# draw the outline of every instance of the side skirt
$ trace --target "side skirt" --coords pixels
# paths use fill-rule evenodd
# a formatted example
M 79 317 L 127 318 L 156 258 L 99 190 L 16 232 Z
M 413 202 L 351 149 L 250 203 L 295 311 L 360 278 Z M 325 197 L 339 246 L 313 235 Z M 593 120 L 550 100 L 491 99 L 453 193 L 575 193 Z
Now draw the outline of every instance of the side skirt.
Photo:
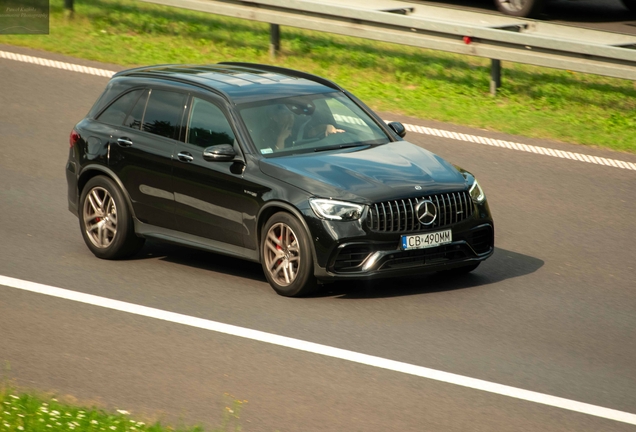
M 143 223 L 134 218 L 135 231 L 137 235 L 147 238 L 154 238 L 163 241 L 217 253 L 256 262 L 260 262 L 258 251 L 237 246 L 193 235 L 159 227 Z

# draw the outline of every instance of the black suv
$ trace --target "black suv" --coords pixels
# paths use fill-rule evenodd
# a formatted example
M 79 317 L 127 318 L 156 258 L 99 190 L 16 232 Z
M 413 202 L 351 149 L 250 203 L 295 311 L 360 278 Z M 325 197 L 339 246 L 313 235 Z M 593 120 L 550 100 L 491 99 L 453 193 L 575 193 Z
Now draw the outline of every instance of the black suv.
M 69 159 L 66 168 L 69 210 L 78 216 L 82 234 L 89 249 L 99 258 L 118 259 L 137 253 L 146 238 L 154 238 L 260 262 L 271 286 L 281 295 L 296 296 L 311 292 L 319 281 L 404 275 L 437 271 L 470 272 L 494 252 L 494 227 L 485 195 L 473 176 L 430 152 L 403 140 L 405 128 L 397 122 L 387 124 L 352 94 L 330 81 L 310 74 L 272 66 L 240 63 L 222 63 L 211 65 L 164 65 L 138 68 L 116 73 L 86 117 L 71 131 Z

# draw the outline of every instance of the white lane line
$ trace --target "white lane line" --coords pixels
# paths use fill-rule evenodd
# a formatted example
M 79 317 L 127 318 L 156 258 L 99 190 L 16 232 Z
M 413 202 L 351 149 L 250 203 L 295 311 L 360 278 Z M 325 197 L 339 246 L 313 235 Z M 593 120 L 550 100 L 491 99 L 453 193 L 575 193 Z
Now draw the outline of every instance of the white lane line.
M 410 364 L 365 354 L 259 331 L 139 305 L 17 279 L 0 275 L 0 285 L 101 307 L 109 309 L 180 324 L 293 349 L 335 358 L 361 364 L 439 381 L 550 406 L 625 423 L 636 425 L 636 415 L 634 414 L 531 391 Z
M 0 51 L 0 58 L 35 64 L 43 66 L 66 70 L 82 73 L 106 77 L 110 78 L 116 72 L 69 63 L 57 61 L 9 52 L 4 51 Z
M 409 124 L 404 124 L 407 131 L 462 141 L 533 153 L 565 159 L 636 171 L 636 164 L 629 162 L 564 151 L 484 137 Z M 82 73 L 111 78 L 116 72 L 107 70 L 83 66 L 70 63 L 62 62 L 36 57 L 0 51 L 0 58 L 35 64 L 39 65 Z M 340 115 L 334 115 L 338 121 L 357 123 L 358 119 Z
M 423 127 L 418 125 L 404 124 L 407 131 L 434 136 L 446 138 L 458 141 L 462 141 L 485 145 L 548 156 L 612 167 L 636 171 L 636 165 L 635 163 L 612 159 L 559 150 L 502 140 L 479 136 L 469 135 L 461 133 L 451 132 L 435 128 Z

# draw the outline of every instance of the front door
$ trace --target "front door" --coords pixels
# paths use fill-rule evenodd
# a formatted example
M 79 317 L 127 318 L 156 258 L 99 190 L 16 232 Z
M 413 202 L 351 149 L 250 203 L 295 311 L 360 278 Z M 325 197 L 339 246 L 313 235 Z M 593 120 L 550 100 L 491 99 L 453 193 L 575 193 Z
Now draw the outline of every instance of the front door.
M 237 246 L 243 247 L 243 237 L 251 234 L 244 220 L 245 216 L 254 213 L 256 198 L 249 194 L 251 188 L 243 178 L 241 169 L 231 162 L 206 161 L 203 157 L 204 148 L 221 144 L 231 144 L 238 150 L 235 134 L 225 113 L 221 101 L 193 97 L 188 118 L 185 142 L 178 143 L 173 164 L 174 172 L 175 212 L 178 227 L 180 231 Z

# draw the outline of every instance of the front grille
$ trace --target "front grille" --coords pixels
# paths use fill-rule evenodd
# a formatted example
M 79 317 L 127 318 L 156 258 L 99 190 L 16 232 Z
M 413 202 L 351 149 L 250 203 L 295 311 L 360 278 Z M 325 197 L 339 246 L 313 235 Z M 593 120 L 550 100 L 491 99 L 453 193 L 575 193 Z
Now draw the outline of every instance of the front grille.
M 359 269 L 363 262 L 371 252 L 371 246 L 362 246 L 352 245 L 343 248 L 339 251 L 334 263 L 334 270 L 340 272 L 355 271 Z
M 473 213 L 473 204 L 468 191 L 432 195 L 422 197 L 382 202 L 370 205 L 366 222 L 369 229 L 375 232 L 408 232 L 434 229 L 458 223 L 471 217 Z M 417 217 L 415 210 L 417 203 L 428 198 L 437 206 L 437 217 L 432 225 L 426 226 L 421 224 Z

